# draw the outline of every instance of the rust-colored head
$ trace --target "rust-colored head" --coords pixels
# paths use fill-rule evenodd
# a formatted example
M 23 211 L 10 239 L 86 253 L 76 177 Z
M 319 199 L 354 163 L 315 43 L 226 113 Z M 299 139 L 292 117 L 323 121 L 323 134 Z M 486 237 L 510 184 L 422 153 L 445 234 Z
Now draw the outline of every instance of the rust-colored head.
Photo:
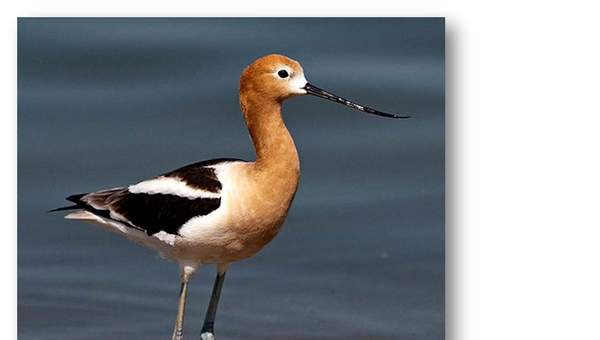
M 272 100 L 280 102 L 290 97 L 298 95 L 306 94 L 304 87 L 307 83 L 301 66 L 297 61 L 282 55 L 272 54 L 260 58 L 247 67 L 243 72 L 240 79 L 240 91 L 241 95 L 248 95 L 257 96 L 264 100 Z
M 242 108 L 247 115 L 248 104 L 253 104 L 255 108 L 281 103 L 285 99 L 295 96 L 308 94 L 339 103 L 357 110 L 368 113 L 381 116 L 395 118 L 410 118 L 409 115 L 398 114 L 381 112 L 370 107 L 355 103 L 349 100 L 317 87 L 307 82 L 303 69 L 297 61 L 282 55 L 272 54 L 260 58 L 250 65 L 244 70 L 240 79 L 240 97 Z

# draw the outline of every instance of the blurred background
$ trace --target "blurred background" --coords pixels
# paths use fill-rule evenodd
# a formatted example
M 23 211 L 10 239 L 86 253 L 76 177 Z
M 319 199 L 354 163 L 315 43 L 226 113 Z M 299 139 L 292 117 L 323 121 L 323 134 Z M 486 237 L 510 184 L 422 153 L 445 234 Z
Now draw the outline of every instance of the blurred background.
M 437 18 L 355 19 L 73 19 L 20 18 L 18 24 L 18 326 L 19 339 L 170 339 L 176 310 L 179 281 L 177 265 L 159 258 L 155 253 L 90 224 L 63 220 L 63 214 L 47 214 L 49 209 L 65 205 L 65 195 L 131 184 L 192 162 L 221 156 L 253 160 L 253 150 L 239 109 L 238 82 L 241 69 L 262 55 L 281 52 L 301 62 L 309 82 L 355 101 L 385 111 L 415 113 L 416 120 L 392 120 L 369 115 L 314 97 L 297 97 L 284 104 L 284 117 L 299 149 L 302 173 L 300 186 L 284 228 L 271 244 L 255 257 L 232 265 L 226 280 L 215 326 L 219 339 L 442 339 L 444 334 L 444 20 Z M 186 338 L 198 338 L 214 277 L 215 267 L 202 267 L 191 284 L 186 316 Z

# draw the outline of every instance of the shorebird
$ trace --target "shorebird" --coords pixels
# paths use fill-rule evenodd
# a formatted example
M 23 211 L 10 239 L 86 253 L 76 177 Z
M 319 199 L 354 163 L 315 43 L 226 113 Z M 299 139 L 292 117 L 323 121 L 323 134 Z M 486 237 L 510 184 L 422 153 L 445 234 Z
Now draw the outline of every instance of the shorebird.
M 300 170 L 299 157 L 293 140 L 280 114 L 283 100 L 300 95 L 312 95 L 333 101 L 367 113 L 394 118 L 410 118 L 406 115 L 385 113 L 366 106 L 360 105 L 317 87 L 307 82 L 301 64 L 283 55 L 272 54 L 260 58 L 244 69 L 240 79 L 240 105 L 256 154 L 256 160 L 252 162 L 229 158 L 214 159 L 191 164 L 148 180 L 128 186 L 69 196 L 67 200 L 76 204 L 51 211 L 74 210 L 64 218 L 96 223 L 110 230 L 157 251 L 165 258 L 173 260 L 179 264 L 181 283 L 177 313 L 172 340 L 183 340 L 184 313 L 189 280 L 200 265 L 212 264 L 217 266 L 217 274 L 201 333 L 202 340 L 214 339 L 215 316 L 226 272 L 231 263 L 253 256 L 277 235 L 287 215 L 298 186 Z

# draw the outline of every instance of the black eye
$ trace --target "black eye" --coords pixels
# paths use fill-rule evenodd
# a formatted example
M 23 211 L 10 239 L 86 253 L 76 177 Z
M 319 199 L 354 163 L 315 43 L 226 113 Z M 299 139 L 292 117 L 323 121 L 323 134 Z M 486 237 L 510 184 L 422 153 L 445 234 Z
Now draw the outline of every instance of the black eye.
M 285 70 L 279 70 L 278 72 L 278 76 L 281 78 L 287 78 L 289 75 L 287 71 Z

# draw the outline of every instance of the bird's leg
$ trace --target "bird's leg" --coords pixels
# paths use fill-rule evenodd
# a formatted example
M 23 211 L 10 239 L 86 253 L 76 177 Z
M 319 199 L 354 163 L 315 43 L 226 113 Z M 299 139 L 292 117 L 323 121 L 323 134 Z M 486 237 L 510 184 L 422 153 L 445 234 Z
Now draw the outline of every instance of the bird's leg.
M 213 288 L 211 296 L 204 323 L 201 332 L 201 340 L 215 340 L 214 331 L 214 327 L 215 317 L 220 296 L 225 276 L 225 268 L 219 267 L 219 269 Z
M 181 287 L 179 297 L 179 302 L 176 321 L 172 337 L 172 340 L 183 340 L 183 330 L 184 316 L 186 300 L 188 289 L 188 282 L 189 278 L 188 275 L 182 275 Z

